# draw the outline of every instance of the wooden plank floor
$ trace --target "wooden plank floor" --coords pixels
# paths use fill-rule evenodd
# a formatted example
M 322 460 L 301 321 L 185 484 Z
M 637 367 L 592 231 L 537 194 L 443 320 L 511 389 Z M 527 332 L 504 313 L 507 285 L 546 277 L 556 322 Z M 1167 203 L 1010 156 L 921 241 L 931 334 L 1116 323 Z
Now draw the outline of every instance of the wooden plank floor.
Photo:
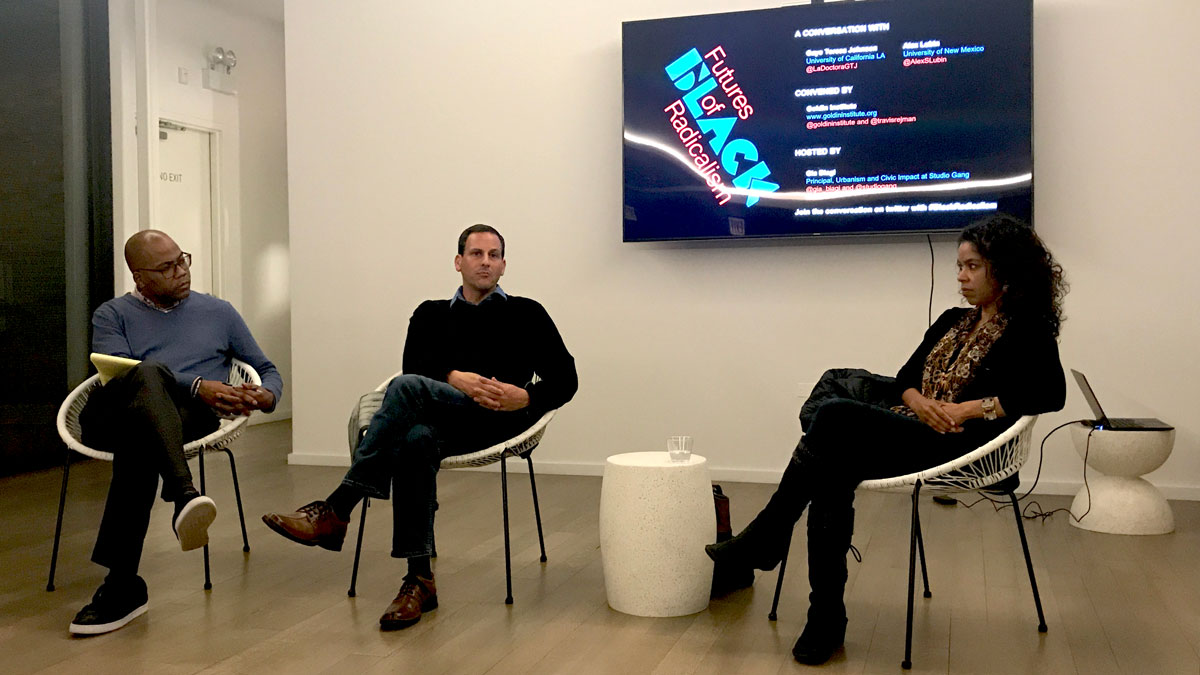
M 807 587 L 802 534 L 796 537 L 778 622 L 766 619 L 776 576 L 760 573 L 754 587 L 720 599 L 698 615 L 666 619 L 635 618 L 606 606 L 598 536 L 599 478 L 543 475 L 538 479 L 549 563 L 540 564 L 527 477 L 521 462 L 511 476 L 515 605 L 506 607 L 498 475 L 474 472 L 446 472 L 440 477 L 437 573 L 440 607 L 408 630 L 381 634 L 376 622 L 398 587 L 405 565 L 388 557 L 391 515 L 387 501 L 370 508 L 357 598 L 347 598 L 355 524 L 342 553 L 299 547 L 269 532 L 258 518 L 268 510 L 290 509 L 329 493 L 343 469 L 286 466 L 291 427 L 286 422 L 252 427 L 237 447 L 252 552 L 243 555 L 227 463 L 222 455 L 208 457 L 209 490 L 221 512 L 211 531 L 213 591 L 203 592 L 201 554 L 180 552 L 169 527 L 170 507 L 155 506 L 141 572 L 150 586 L 150 612 L 116 633 L 90 638 L 69 637 L 66 626 L 101 581 L 103 570 L 88 561 L 110 474 L 109 465 L 94 461 L 73 467 L 55 593 L 45 591 L 61 471 L 53 470 L 0 480 L 0 673 L 25 673 L 570 673 L 787 673 L 807 670 L 790 659 L 790 647 L 803 625 Z M 1011 511 L 994 512 L 989 504 L 945 509 L 925 501 L 921 507 L 934 598 L 917 600 L 913 644 L 913 673 L 1149 673 L 1200 673 L 1200 502 L 1173 502 L 1179 531 L 1163 537 L 1125 537 L 1094 534 L 1069 527 L 1065 513 L 1026 526 L 1050 632 L 1040 635 Z M 904 641 L 908 530 L 908 497 L 864 492 L 858 496 L 855 541 L 865 560 L 850 564 L 847 649 L 824 668 L 835 673 L 899 673 Z M 771 485 L 724 484 L 732 500 L 735 529 L 743 524 L 768 500 Z M 1068 505 L 1067 498 L 1041 497 L 1046 509 Z

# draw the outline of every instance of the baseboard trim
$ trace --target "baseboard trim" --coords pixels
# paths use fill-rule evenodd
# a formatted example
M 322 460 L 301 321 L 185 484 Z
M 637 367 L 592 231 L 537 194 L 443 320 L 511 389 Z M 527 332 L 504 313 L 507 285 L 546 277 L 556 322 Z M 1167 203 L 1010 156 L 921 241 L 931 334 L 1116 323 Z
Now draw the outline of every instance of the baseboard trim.
M 581 462 L 560 462 L 535 460 L 534 464 L 536 472 L 551 475 L 603 476 L 605 463 Z M 757 470 L 726 468 L 710 468 L 711 479 L 715 481 L 758 483 L 778 483 L 782 475 L 782 471 Z M 489 472 L 499 472 L 499 463 L 480 467 L 473 467 L 461 470 Z
M 710 467 L 711 480 L 720 481 L 773 484 L 780 480 L 782 471 Z M 603 476 L 604 462 L 563 462 L 535 460 L 535 470 L 548 475 Z M 331 466 L 348 467 L 350 462 L 349 455 L 335 455 L 290 453 L 288 457 L 288 465 Z M 1039 480 L 1033 495 L 1074 496 L 1083 486 L 1082 481 L 1055 481 Z M 1200 486 L 1174 485 L 1156 485 L 1167 499 L 1177 500 L 1200 501 Z M 462 469 L 466 471 L 499 472 L 499 463 L 492 465 Z M 1029 489 L 1029 482 L 1023 481 L 1018 491 L 1018 495 Z
M 281 406 L 271 413 L 256 412 L 249 417 L 248 426 L 254 426 L 279 422 L 289 420 L 292 418 L 291 410 L 290 406 L 285 407 Z
M 348 454 L 344 455 L 334 455 L 292 452 L 287 455 L 287 463 L 290 465 L 313 466 L 325 466 L 348 467 L 350 464 L 350 457 Z
M 1079 492 L 1084 486 L 1082 482 L 1068 481 L 1049 481 L 1041 480 L 1033 494 L 1061 495 L 1073 496 Z M 1183 485 L 1165 485 L 1154 483 L 1157 487 L 1168 500 L 1200 501 L 1200 487 Z M 1028 489 L 1023 482 L 1021 490 Z
M 773 484 L 779 482 L 783 471 L 744 469 L 717 466 L 710 469 L 712 480 L 719 481 Z M 535 466 L 538 472 L 547 474 L 599 476 L 603 475 L 604 463 L 536 461 Z M 1048 481 L 1043 479 L 1039 481 L 1033 494 L 1065 496 L 1074 496 L 1083 486 L 1082 481 Z M 1200 501 L 1200 486 L 1174 485 L 1163 485 L 1155 483 L 1167 499 L 1177 500 Z M 1018 490 L 1018 496 L 1028 490 L 1031 483 L 1026 479 Z M 498 465 L 472 469 L 484 471 L 499 471 Z

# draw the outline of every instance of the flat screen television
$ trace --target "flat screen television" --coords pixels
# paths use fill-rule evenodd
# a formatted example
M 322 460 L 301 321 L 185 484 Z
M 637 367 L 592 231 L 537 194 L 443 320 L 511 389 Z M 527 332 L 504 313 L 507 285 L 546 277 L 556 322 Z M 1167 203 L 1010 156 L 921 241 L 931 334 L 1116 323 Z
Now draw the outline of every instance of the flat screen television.
M 989 213 L 1003 212 L 1032 222 L 1032 0 L 860 0 L 622 23 L 623 99 L 624 241 L 636 241 L 951 232 Z

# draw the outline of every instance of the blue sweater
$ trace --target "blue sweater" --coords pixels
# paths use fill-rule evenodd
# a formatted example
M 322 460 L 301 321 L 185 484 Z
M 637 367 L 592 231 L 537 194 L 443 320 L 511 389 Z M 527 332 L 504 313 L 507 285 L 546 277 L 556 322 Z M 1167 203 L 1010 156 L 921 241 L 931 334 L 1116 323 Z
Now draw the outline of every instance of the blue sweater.
M 166 313 L 156 310 L 129 294 L 105 302 L 93 314 L 92 352 L 143 360 L 153 360 L 163 363 L 174 373 L 181 387 L 189 388 L 196 377 L 224 382 L 228 377 L 231 359 L 235 357 L 251 365 L 261 376 L 263 387 L 272 391 L 277 406 L 282 394 L 282 379 L 273 363 L 262 352 L 242 318 L 229 302 L 202 293 L 192 292 L 178 306 Z

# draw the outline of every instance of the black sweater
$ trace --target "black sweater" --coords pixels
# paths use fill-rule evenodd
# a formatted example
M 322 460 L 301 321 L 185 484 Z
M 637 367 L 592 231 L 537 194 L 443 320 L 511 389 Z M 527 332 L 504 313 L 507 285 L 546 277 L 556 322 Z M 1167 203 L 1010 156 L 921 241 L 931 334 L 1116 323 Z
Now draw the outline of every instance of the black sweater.
M 550 316 L 538 302 L 524 297 L 498 295 L 493 293 L 476 306 L 465 301 L 429 300 L 418 306 L 411 317 L 403 355 L 403 372 L 445 381 L 451 370 L 471 372 L 525 388 L 530 398 L 529 412 L 538 415 L 563 405 L 577 392 L 578 382 L 574 362 Z M 535 373 L 541 379 L 536 383 L 531 383 Z
M 1065 402 L 1066 385 L 1056 340 L 1050 333 L 1013 318 L 980 363 L 979 368 L 960 396 L 960 401 L 971 401 L 990 396 L 998 398 L 1008 420 L 1002 426 L 1007 427 L 1021 416 L 1061 410 Z M 935 345 L 969 310 L 965 308 L 953 308 L 944 312 L 926 332 L 923 341 L 897 374 L 895 395 L 898 403 L 900 395 L 910 387 L 921 392 L 921 381 L 926 359 Z

